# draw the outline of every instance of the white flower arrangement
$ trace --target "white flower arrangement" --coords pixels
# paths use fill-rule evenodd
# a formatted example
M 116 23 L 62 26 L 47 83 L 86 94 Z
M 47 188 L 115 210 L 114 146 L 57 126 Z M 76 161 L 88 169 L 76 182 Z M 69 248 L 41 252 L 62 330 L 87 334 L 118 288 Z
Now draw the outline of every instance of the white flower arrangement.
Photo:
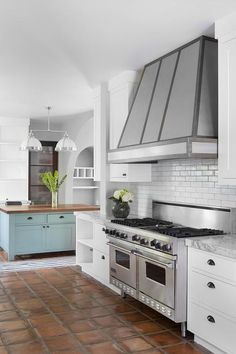
M 112 194 L 114 195 L 109 198 L 110 199 L 114 201 L 118 201 L 124 203 L 132 202 L 134 197 L 134 195 L 126 189 L 125 188 L 123 189 L 117 190 Z

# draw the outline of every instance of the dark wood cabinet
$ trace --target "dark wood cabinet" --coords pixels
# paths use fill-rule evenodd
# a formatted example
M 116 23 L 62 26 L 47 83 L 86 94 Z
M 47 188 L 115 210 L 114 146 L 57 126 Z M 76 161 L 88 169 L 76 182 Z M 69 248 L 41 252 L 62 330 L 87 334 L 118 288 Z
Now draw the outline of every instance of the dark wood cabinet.
M 51 194 L 49 190 L 42 183 L 40 178 L 40 174 L 46 171 L 51 171 L 52 173 L 56 170 L 58 170 L 58 152 L 55 151 L 56 142 L 42 141 L 42 151 L 38 152 L 29 152 L 29 199 L 36 204 L 51 204 Z

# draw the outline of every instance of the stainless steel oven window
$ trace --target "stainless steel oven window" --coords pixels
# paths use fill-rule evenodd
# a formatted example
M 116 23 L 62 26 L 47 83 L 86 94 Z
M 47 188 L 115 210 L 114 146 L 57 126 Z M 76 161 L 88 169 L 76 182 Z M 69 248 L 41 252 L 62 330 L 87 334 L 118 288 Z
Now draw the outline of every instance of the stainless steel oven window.
M 129 254 L 123 252 L 119 250 L 115 250 L 115 256 L 116 264 L 117 264 L 124 267 L 128 269 L 130 269 L 130 258 Z
M 156 282 L 165 286 L 166 284 L 166 272 L 165 268 L 159 266 L 154 264 L 147 261 L 146 262 L 146 274 L 147 278 L 151 279 L 151 280 Z

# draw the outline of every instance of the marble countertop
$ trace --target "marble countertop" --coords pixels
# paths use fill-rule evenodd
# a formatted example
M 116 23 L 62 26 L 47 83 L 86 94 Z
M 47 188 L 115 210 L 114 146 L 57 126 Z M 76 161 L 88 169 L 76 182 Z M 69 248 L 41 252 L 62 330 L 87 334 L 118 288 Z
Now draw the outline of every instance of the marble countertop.
M 227 235 L 208 236 L 204 237 L 192 238 L 186 239 L 186 244 L 187 246 L 216 254 L 231 258 L 236 259 L 236 234 L 225 234 Z

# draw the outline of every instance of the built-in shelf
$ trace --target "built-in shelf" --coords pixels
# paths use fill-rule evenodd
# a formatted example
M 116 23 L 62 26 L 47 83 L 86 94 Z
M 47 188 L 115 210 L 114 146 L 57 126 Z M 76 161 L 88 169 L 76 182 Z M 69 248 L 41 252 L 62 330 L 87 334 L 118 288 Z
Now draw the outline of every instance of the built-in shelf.
M 94 167 L 87 167 L 77 166 L 79 167 L 74 167 L 74 171 L 73 178 L 86 179 L 94 179 Z
M 0 178 L 0 181 L 23 181 L 27 180 L 27 178 Z
M 78 179 L 82 180 L 80 179 L 84 180 L 85 179 L 90 180 L 94 180 L 94 177 L 73 177 L 73 179 L 76 179 L 74 180 Z
M 0 141 L 0 145 L 19 145 L 20 146 L 21 141 L 8 141 L 10 142 L 4 141 Z
M 89 186 L 74 186 L 71 188 L 76 189 L 97 189 L 100 187 L 96 186 L 91 186 L 87 185 Z
M 21 159 L 13 160 L 15 159 L 0 159 L 0 163 L 6 163 L 4 162 L 11 163 L 27 163 L 27 162 L 26 158 L 25 160 Z
M 94 243 L 93 239 L 81 239 L 77 240 L 77 242 L 86 246 L 93 248 L 94 244 Z

